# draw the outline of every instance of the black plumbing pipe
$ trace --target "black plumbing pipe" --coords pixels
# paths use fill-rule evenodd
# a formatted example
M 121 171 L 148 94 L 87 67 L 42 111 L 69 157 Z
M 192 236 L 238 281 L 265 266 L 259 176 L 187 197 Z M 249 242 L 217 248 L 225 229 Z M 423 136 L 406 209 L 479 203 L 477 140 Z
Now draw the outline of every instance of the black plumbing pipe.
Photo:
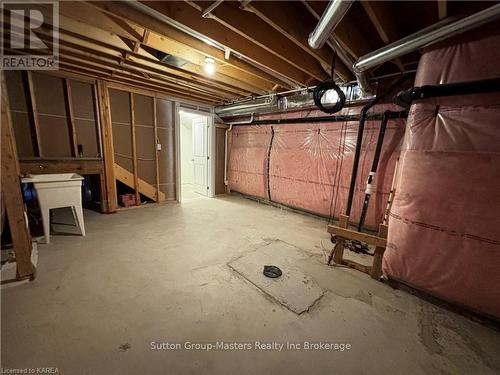
M 286 124 L 309 123 L 334 122 L 360 121 L 360 115 L 355 115 L 342 115 L 332 116 L 310 117 L 312 118 L 305 117 L 278 119 L 255 120 L 247 123 L 235 124 L 233 126 L 248 125 L 271 125 Z M 402 111 L 398 112 L 392 112 L 389 118 L 407 118 L 408 112 L 406 111 Z M 375 113 L 367 115 L 367 120 L 381 120 L 383 116 L 383 113 Z
M 405 75 L 399 79 L 384 92 L 383 94 L 379 95 L 366 105 L 362 108 L 360 116 L 359 124 L 358 128 L 356 146 L 350 185 L 348 199 L 346 207 L 345 215 L 350 216 L 354 194 L 361 150 L 363 133 L 364 133 L 364 127 L 368 112 L 372 107 L 378 103 L 388 95 L 393 92 L 395 88 L 403 83 L 411 77 L 411 75 Z
M 358 225 L 358 229 L 359 233 L 362 230 L 366 216 L 371 195 L 372 189 L 372 183 L 375 177 L 378 167 L 380 156 L 385 134 L 386 129 L 389 118 L 392 112 L 388 110 L 385 111 L 382 119 L 378 137 L 375 151 L 371 169 L 367 180 L 364 200 L 360 217 Z
M 409 107 L 414 100 L 436 97 L 466 95 L 482 93 L 496 92 L 500 91 L 500 77 L 497 78 L 473 81 L 459 82 L 437 85 L 427 85 L 418 87 L 414 87 L 408 90 L 401 92 L 396 96 L 395 101 L 398 105 L 406 106 Z

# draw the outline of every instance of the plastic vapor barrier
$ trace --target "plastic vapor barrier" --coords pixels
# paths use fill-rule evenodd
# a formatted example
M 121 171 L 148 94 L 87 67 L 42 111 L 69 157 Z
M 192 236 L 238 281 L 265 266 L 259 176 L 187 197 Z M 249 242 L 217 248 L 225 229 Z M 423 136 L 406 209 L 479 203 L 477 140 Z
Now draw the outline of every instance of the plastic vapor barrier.
M 391 277 L 405 282 L 445 299 L 500 318 L 500 210 L 500 93 L 434 98 L 414 102 L 408 118 L 405 140 L 398 169 L 395 198 L 389 221 L 388 246 L 384 256 L 383 271 Z M 494 78 L 500 76 L 500 33 L 493 27 L 485 27 L 454 41 L 426 50 L 420 61 L 415 86 L 430 85 Z
M 285 120 L 283 124 L 273 125 L 248 126 L 244 125 L 234 126 L 230 134 L 231 142 L 229 164 L 229 187 L 234 191 L 327 217 L 334 216 L 344 213 L 348 194 L 357 134 L 358 122 L 336 122 L 287 124 Z M 376 228 L 382 219 L 393 177 L 395 163 L 401 147 L 404 134 L 405 119 L 391 119 L 388 124 L 380 160 L 379 168 L 373 187 L 373 193 L 366 221 L 367 226 Z M 366 180 L 372 163 L 381 121 L 366 121 L 358 178 L 351 217 L 355 222 L 359 217 L 364 197 Z M 324 116 L 320 111 L 304 111 L 282 114 L 260 116 L 260 120 L 267 119 Z M 380 113 L 387 109 L 402 110 L 394 105 L 378 105 L 371 112 Z M 359 114 L 360 108 L 344 109 L 343 114 Z

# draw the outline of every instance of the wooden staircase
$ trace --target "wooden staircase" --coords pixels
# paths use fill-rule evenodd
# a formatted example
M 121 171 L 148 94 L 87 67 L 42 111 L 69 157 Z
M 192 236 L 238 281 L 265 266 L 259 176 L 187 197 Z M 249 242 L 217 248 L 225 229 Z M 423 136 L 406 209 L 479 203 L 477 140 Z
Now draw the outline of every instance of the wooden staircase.
M 124 168 L 115 163 L 114 164 L 114 172 L 116 180 L 121 182 L 130 187 L 135 189 L 134 182 L 134 174 L 130 172 Z M 149 198 L 157 202 L 156 187 L 139 178 L 138 179 L 138 186 L 136 189 L 140 193 Z M 164 201 L 166 198 L 165 194 L 159 190 L 159 202 Z

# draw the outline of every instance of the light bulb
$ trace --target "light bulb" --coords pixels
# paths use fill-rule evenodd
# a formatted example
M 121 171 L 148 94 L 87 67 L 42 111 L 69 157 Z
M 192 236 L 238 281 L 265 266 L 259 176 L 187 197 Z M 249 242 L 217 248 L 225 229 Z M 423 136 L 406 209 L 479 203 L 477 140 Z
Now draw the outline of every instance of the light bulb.
M 205 60 L 204 70 L 207 74 L 212 75 L 215 73 L 215 63 L 214 65 L 215 60 L 213 58 L 207 57 Z

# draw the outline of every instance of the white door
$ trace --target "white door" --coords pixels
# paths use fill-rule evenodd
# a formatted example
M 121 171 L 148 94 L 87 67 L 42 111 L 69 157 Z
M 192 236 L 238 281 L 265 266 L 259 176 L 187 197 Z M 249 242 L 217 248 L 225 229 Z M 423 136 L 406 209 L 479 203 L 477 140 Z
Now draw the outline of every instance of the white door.
M 193 119 L 192 124 L 193 146 L 193 176 L 194 192 L 207 196 L 208 194 L 208 170 L 209 166 L 208 147 L 208 117 L 201 117 L 199 118 Z

